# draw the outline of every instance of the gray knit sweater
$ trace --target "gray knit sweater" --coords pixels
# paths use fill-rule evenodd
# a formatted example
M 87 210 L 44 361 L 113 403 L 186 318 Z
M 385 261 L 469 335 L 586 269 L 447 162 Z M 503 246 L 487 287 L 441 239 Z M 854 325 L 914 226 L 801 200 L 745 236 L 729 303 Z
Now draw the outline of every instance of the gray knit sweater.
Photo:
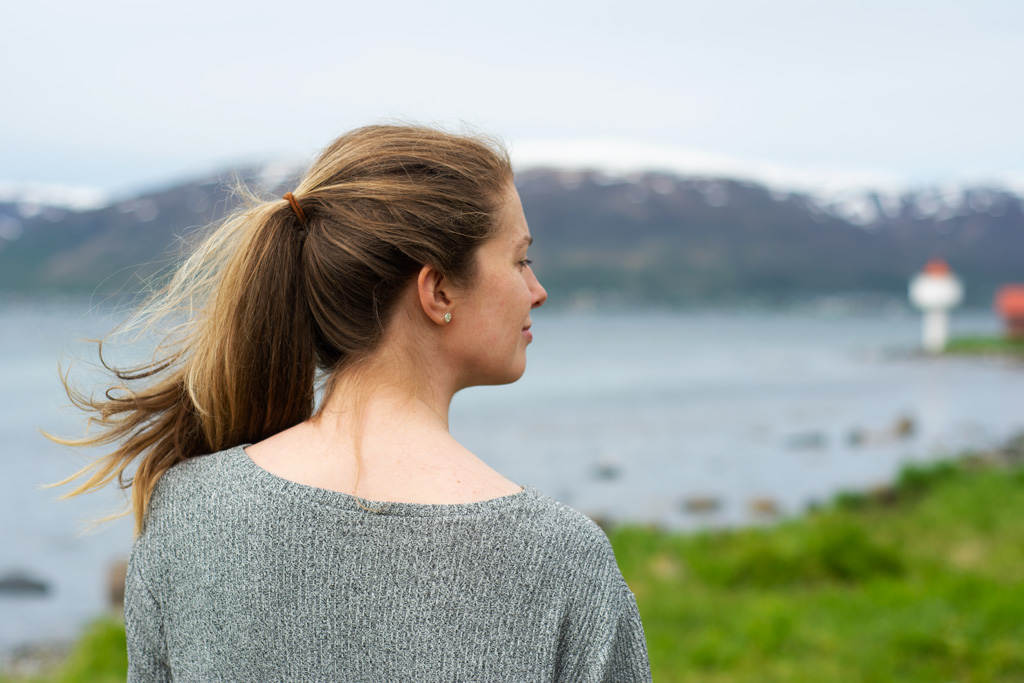
M 303 485 L 275 476 L 256 465 L 240 447 L 188 460 L 165 473 L 153 494 L 144 532 L 135 543 L 129 565 L 125 607 L 130 681 L 349 681 L 393 683 L 400 681 L 650 681 L 650 673 L 643 631 L 634 596 L 623 579 L 606 536 L 589 518 L 532 488 L 505 497 L 469 504 L 363 503 L 379 511 L 363 511 L 353 496 Z

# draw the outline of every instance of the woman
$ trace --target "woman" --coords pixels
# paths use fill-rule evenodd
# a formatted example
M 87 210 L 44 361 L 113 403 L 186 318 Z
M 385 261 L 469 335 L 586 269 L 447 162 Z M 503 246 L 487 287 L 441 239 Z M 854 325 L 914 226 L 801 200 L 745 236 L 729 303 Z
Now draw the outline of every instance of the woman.
M 236 213 L 207 238 L 143 312 L 144 329 L 186 313 L 147 366 L 116 372 L 121 383 L 98 401 L 73 392 L 80 406 L 95 413 L 102 432 L 77 444 L 118 443 L 73 495 L 117 478 L 131 488 L 137 535 L 129 565 L 125 613 L 131 681 L 405 681 L 642 681 L 651 678 L 639 614 L 604 533 L 586 517 L 529 487 L 516 486 L 458 443 L 448 433 L 448 408 L 454 393 L 467 386 L 515 382 L 524 372 L 533 311 L 547 299 L 526 258 L 531 239 L 505 151 L 489 140 L 418 127 L 370 126 L 347 133 L 326 149 L 292 193 Z M 323 399 L 315 404 L 317 377 L 323 378 Z

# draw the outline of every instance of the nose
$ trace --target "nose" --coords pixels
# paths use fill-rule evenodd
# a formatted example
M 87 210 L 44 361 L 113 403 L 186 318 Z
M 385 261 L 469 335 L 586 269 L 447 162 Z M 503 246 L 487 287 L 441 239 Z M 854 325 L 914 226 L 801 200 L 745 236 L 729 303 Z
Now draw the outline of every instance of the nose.
M 533 282 L 531 286 L 531 292 L 533 295 L 533 300 L 531 308 L 537 308 L 543 305 L 547 299 L 547 293 L 544 287 L 539 282 L 535 275 L 533 277 Z

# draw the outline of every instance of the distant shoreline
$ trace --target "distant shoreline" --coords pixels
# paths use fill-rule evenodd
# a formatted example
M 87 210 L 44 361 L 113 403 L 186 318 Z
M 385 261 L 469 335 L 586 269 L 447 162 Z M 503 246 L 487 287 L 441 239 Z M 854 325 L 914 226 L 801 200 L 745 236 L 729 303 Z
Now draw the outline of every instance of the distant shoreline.
M 945 353 L 955 355 L 1002 356 L 1024 359 L 1024 339 L 1011 339 L 1004 337 L 972 336 L 952 338 L 946 347 Z

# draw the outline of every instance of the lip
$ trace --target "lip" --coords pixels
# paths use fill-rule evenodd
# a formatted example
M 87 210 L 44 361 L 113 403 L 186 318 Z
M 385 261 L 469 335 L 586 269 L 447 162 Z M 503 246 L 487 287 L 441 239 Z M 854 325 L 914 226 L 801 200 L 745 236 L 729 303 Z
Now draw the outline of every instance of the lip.
M 523 327 L 522 332 L 523 336 L 525 336 L 528 342 L 533 340 L 533 335 L 529 328 L 533 325 Z

